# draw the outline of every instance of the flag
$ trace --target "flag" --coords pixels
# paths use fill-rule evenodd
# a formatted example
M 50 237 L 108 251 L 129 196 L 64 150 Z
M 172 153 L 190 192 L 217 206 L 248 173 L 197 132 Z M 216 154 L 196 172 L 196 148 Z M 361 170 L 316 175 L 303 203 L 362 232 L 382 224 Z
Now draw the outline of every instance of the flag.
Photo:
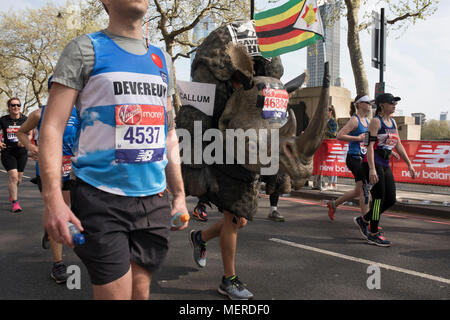
M 255 14 L 255 29 L 258 39 L 258 43 L 262 56 L 266 58 L 278 56 L 285 53 L 297 50 L 304 47 L 315 43 L 319 39 L 323 39 L 323 28 L 321 19 L 316 0 L 290 0 L 283 5 Z

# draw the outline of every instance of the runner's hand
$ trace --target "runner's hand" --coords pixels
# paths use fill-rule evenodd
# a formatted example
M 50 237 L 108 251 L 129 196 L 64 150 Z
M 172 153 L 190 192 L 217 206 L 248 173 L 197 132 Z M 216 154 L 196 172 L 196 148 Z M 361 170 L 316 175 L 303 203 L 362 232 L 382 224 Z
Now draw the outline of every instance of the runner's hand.
M 394 151 L 392 151 L 392 155 L 395 159 L 396 157 L 396 160 L 400 160 L 400 157 L 398 153 Z
M 186 205 L 185 197 L 178 197 L 174 196 L 172 203 L 172 207 L 171 216 L 172 217 L 178 212 L 189 214 Z M 171 227 L 172 232 L 173 231 L 177 231 L 186 229 L 188 226 L 189 221 L 188 220 L 185 224 L 180 227 L 174 228 L 176 227 Z
M 38 147 L 34 145 L 31 144 L 28 150 L 28 156 L 31 158 L 29 159 L 36 160 L 37 162 L 39 154 L 38 151 Z
M 67 205 L 62 198 L 59 200 L 53 200 L 45 206 L 43 218 L 44 227 L 48 234 L 50 238 L 59 243 L 67 245 L 73 248 L 74 246 L 70 234 L 68 226 L 68 222 L 73 223 L 83 233 L 83 229 L 80 222 Z
M 0 149 L 5 149 L 6 148 L 6 144 L 2 142 L 0 142 Z
M 376 170 L 377 169 L 369 169 L 369 180 L 372 185 L 373 185 L 377 184 L 379 180 L 378 177 Z

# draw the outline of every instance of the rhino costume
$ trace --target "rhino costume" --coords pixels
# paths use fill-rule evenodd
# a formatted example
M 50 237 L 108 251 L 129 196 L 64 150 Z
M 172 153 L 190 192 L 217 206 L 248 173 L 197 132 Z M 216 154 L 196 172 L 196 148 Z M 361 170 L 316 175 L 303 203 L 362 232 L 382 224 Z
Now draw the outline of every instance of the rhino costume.
M 294 113 L 290 111 L 288 116 L 282 120 L 262 117 L 262 106 L 266 98 L 264 90 L 286 90 L 280 79 L 283 74 L 283 67 L 279 56 L 268 60 L 258 56 L 250 56 L 245 47 L 239 44 L 233 44 L 229 26 L 237 28 L 250 22 L 242 22 L 222 26 L 210 33 L 198 48 L 191 69 L 192 81 L 215 84 L 216 88 L 213 117 L 209 116 L 190 105 L 183 105 L 176 118 L 177 128 L 187 129 L 191 133 L 192 145 L 195 139 L 202 139 L 204 132 L 210 128 L 218 128 L 222 133 L 225 147 L 227 138 L 225 129 L 254 129 L 259 133 L 261 129 L 267 129 L 270 137 L 270 129 L 279 129 L 279 154 L 280 174 L 288 173 L 296 186 L 301 186 L 312 173 L 312 157 L 322 141 L 327 121 L 327 112 L 329 96 L 329 78 L 326 65 L 326 74 L 318 108 L 310 124 L 301 137 L 295 137 L 296 123 Z M 258 197 L 260 186 L 260 174 L 263 164 L 224 164 L 207 164 L 203 162 L 199 164 L 182 163 L 182 171 L 186 195 L 198 196 L 203 202 L 215 204 L 220 210 L 224 209 L 238 216 L 251 220 L 257 211 Z M 304 74 L 300 82 L 295 79 L 286 85 L 292 91 L 300 87 L 305 78 Z M 194 121 L 202 121 L 202 136 L 194 136 Z M 243 87 L 237 89 L 233 88 L 233 82 L 240 82 Z M 252 146 L 246 139 L 245 144 L 246 153 Z M 208 144 L 203 141 L 203 150 Z M 191 153 L 191 161 L 195 158 Z

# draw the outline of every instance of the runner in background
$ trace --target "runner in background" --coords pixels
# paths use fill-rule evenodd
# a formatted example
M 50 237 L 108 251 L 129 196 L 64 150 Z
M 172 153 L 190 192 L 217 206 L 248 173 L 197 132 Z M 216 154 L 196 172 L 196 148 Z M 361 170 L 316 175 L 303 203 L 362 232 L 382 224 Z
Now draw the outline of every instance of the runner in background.
M 42 194 L 42 186 L 39 169 L 38 160 L 39 151 L 38 146 L 40 125 L 44 114 L 45 106 L 32 112 L 17 133 L 18 138 L 28 151 L 31 159 L 36 160 L 36 184 Z M 66 204 L 70 207 L 70 189 L 73 181 L 70 179 L 71 169 L 71 159 L 73 155 L 72 150 L 79 126 L 79 122 L 76 110 L 74 107 L 64 132 L 63 139 L 62 179 L 61 186 L 63 197 Z M 53 264 L 51 272 L 51 276 L 57 284 L 66 282 L 68 275 L 66 271 L 66 266 L 62 260 L 62 244 L 58 243 L 52 239 L 50 239 L 45 231 L 42 241 L 43 249 L 48 249 L 50 245 L 53 257 Z M 36 128 L 35 140 L 36 144 L 31 143 L 26 134 L 26 133 Z M 48 89 L 50 91 L 52 75 L 48 81 Z
M 4 142 L 0 142 L 1 156 L 1 161 L 8 174 L 8 184 L 9 200 L 11 203 L 11 211 L 14 213 L 18 213 L 23 212 L 18 200 L 18 187 L 21 181 L 28 157 L 26 149 L 18 139 L 16 134 L 20 127 L 27 119 L 27 117 L 21 113 L 21 103 L 19 98 L 10 98 L 7 102 L 8 110 L 9 114 L 0 118 L 0 129 L 3 134 L 3 138 Z M 29 140 L 33 136 L 31 131 L 26 133 Z
M 369 144 L 364 161 L 363 168 L 366 178 L 372 186 L 371 191 L 372 199 L 368 213 L 363 217 L 355 218 L 355 222 L 358 226 L 361 233 L 367 240 L 369 244 L 385 247 L 391 246 L 391 242 L 381 235 L 378 229 L 381 214 L 393 205 L 396 201 L 396 190 L 394 178 L 389 163 L 390 157 L 394 148 L 396 148 L 401 158 L 407 163 L 410 175 L 414 180 L 415 176 L 415 171 L 399 137 L 396 123 L 392 116 L 400 97 L 395 97 L 389 93 L 382 93 L 376 99 L 376 103 L 377 107 L 375 116 L 371 121 L 369 127 Z M 370 229 L 368 227 L 370 221 Z
M 336 139 L 337 137 L 338 129 L 338 125 L 336 119 L 336 114 L 335 109 L 333 105 L 331 105 L 328 110 L 329 115 L 329 119 L 327 125 L 325 136 L 326 139 Z M 323 191 L 328 190 L 337 190 L 337 177 L 338 176 L 334 175 L 328 177 L 328 187 Z
M 335 107 L 332 104 L 328 109 L 328 116 L 329 120 L 328 120 L 324 138 L 327 139 L 336 139 L 338 130 L 338 125 L 336 119 Z M 333 190 L 337 189 L 336 183 L 337 185 L 337 176 L 328 176 L 328 186 L 324 186 L 322 171 L 321 169 L 318 175 L 314 176 L 313 181 L 313 188 L 321 191 Z M 331 150 L 328 150 L 328 154 L 329 152 Z
M 365 215 L 368 210 L 368 202 L 366 203 L 362 189 L 364 178 L 362 167 L 362 161 L 366 153 L 367 148 L 364 144 L 365 133 L 367 132 L 369 125 L 369 119 L 366 117 L 370 114 L 372 101 L 367 95 L 358 95 L 350 105 L 350 119 L 342 129 L 338 132 L 337 137 L 338 140 L 349 142 L 349 147 L 346 159 L 346 165 L 353 175 L 355 180 L 355 185 L 354 189 L 345 193 L 340 197 L 333 201 L 329 201 L 327 204 L 328 208 L 328 214 L 330 219 L 334 221 L 336 208 L 345 202 L 357 197 L 359 197 L 361 211 L 361 215 Z

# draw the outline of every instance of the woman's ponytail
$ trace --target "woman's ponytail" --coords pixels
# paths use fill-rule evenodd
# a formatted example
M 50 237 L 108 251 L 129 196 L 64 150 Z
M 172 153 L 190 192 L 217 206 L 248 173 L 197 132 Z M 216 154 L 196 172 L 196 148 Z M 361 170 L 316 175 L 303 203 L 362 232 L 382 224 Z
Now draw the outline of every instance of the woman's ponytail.
M 356 101 L 357 101 L 366 94 L 360 94 L 355 97 L 354 102 L 353 100 L 350 104 L 350 113 L 349 111 L 350 116 L 354 116 L 352 115 L 356 114 Z

